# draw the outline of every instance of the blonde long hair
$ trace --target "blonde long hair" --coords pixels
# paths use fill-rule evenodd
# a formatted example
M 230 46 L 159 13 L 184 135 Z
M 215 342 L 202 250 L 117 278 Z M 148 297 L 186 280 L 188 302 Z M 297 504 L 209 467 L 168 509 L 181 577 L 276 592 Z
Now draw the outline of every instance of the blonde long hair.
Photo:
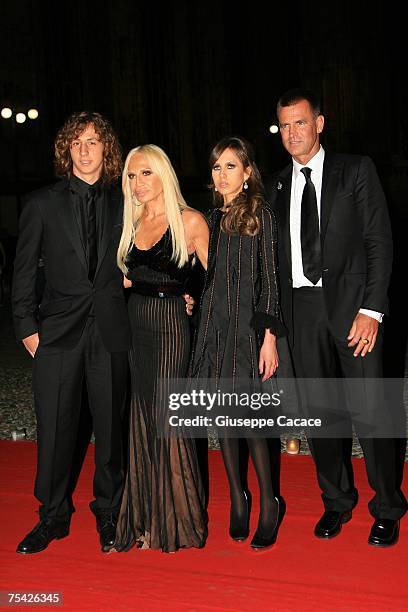
M 134 154 L 139 153 L 143 154 L 152 170 L 160 179 L 162 183 L 166 218 L 170 229 L 173 248 L 172 258 L 180 269 L 188 260 L 188 253 L 181 211 L 188 207 L 182 195 L 177 177 L 168 156 L 160 147 L 152 144 L 147 144 L 132 149 L 127 155 L 122 176 L 122 188 L 124 200 L 123 228 L 117 255 L 117 262 L 120 269 L 126 274 L 128 270 L 125 262 L 127 255 L 134 242 L 138 222 L 143 213 L 145 205 L 138 201 L 132 195 L 128 177 L 128 169 L 130 161 Z

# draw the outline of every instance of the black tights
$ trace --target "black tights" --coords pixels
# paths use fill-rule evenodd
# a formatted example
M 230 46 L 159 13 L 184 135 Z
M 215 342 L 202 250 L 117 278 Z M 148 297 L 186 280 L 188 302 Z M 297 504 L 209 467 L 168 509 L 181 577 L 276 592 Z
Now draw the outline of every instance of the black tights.
M 271 464 L 271 458 L 267 440 L 262 438 L 247 438 L 247 442 L 256 473 L 260 492 L 260 512 L 258 526 L 259 530 L 266 531 L 272 529 L 275 521 L 276 502 L 273 484 Z M 225 438 L 220 440 L 220 444 L 229 484 L 231 506 L 233 513 L 238 519 L 244 515 L 246 511 L 246 505 L 244 491 L 243 477 L 240 468 L 240 439 L 236 438 Z

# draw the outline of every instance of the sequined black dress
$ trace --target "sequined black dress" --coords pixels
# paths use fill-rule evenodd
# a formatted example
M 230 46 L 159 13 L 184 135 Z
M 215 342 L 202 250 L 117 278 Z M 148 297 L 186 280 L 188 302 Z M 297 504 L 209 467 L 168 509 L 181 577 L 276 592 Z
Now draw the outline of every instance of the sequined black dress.
M 159 378 L 183 378 L 186 374 L 190 351 L 190 331 L 184 300 L 181 296 L 157 297 L 132 292 L 128 304 L 132 335 L 132 347 L 130 353 L 130 366 L 132 391 L 130 423 L 128 469 L 117 529 L 116 551 L 126 551 L 134 545 L 171 552 L 183 547 L 202 547 L 207 534 L 204 494 L 198 466 L 194 441 L 188 438 L 158 437 L 158 423 L 165 409 L 157 400 L 157 387 Z M 134 246 L 128 256 L 129 277 L 135 286 L 142 283 L 143 287 L 161 288 L 164 293 L 181 294 L 191 269 L 191 260 L 180 270 L 171 260 L 172 247 L 170 233 L 168 229 L 159 242 L 148 250 L 139 250 Z
M 222 211 L 215 209 L 209 216 L 211 232 L 206 280 L 200 306 L 200 323 L 196 336 L 194 353 L 191 361 L 190 374 L 191 378 L 214 379 L 236 379 L 252 381 L 259 380 L 258 365 L 260 348 L 262 344 L 265 328 L 269 328 L 277 337 L 285 337 L 286 331 L 280 319 L 278 296 L 276 246 L 276 224 L 273 214 L 265 204 L 260 211 L 260 232 L 254 236 L 226 235 L 221 228 Z

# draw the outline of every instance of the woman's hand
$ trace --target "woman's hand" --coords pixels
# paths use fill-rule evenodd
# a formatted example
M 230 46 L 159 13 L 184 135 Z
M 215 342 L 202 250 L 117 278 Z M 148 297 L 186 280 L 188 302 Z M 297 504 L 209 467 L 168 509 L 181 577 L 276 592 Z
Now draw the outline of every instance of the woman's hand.
M 266 329 L 263 343 L 260 351 L 259 364 L 259 374 L 263 375 L 262 382 L 264 382 L 274 374 L 279 364 L 278 354 L 276 346 L 276 336 L 271 333 L 268 329 Z
M 186 303 L 186 311 L 187 315 L 191 316 L 193 311 L 193 308 L 195 304 L 195 301 L 193 297 L 187 294 L 183 294 L 182 298 L 183 297 Z
M 123 287 L 126 289 L 131 287 L 132 285 L 132 281 L 128 279 L 124 276 L 123 279 Z

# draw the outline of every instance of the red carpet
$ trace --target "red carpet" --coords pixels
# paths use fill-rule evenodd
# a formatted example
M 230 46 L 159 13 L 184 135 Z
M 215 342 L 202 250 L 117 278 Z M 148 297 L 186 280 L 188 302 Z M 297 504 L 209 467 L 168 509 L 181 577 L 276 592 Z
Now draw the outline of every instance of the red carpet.
M 340 536 L 330 541 L 318 541 L 312 534 L 314 524 L 323 510 L 315 480 L 311 457 L 283 455 L 282 490 L 288 509 L 275 547 L 262 553 L 251 552 L 249 543 L 235 544 L 227 538 L 229 510 L 225 477 L 219 452 L 210 450 L 210 473 L 211 493 L 209 535 L 206 547 L 201 550 L 187 550 L 172 554 L 132 549 L 129 553 L 104 555 L 99 551 L 94 519 L 89 510 L 93 464 L 91 449 L 86 460 L 75 498 L 76 512 L 73 518 L 70 536 L 58 542 L 52 542 L 47 550 L 37 555 L 25 556 L 14 554 L 17 543 L 36 522 L 36 502 L 32 494 L 36 450 L 35 443 L 0 441 L 2 487 L 1 500 L 1 569 L 0 591 L 62 591 L 64 599 L 63 610 L 222 610 L 337 611 L 408 610 L 408 519 L 402 522 L 399 545 L 389 549 L 377 549 L 366 544 L 372 520 L 367 511 L 367 503 L 370 496 L 362 460 L 354 460 L 356 483 L 360 492 L 360 501 L 351 522 L 344 527 Z M 256 525 L 258 501 L 254 499 L 252 527 Z

